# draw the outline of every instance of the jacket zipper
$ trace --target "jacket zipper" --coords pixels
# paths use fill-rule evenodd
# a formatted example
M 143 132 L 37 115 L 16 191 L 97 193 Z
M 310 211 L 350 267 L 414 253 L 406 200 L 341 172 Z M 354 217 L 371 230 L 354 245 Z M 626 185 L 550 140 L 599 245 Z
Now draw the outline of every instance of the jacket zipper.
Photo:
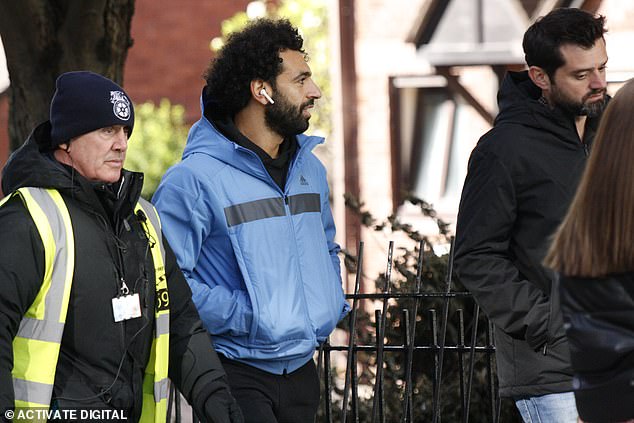
M 285 205 L 285 213 L 290 225 L 296 250 L 298 250 L 296 234 L 292 220 L 292 216 L 290 210 L 290 202 L 289 197 L 286 192 L 286 186 L 283 191 L 272 178 L 264 165 L 256 153 L 248 149 L 238 145 L 238 147 L 242 149 L 258 159 L 260 166 L 265 172 L 267 176 L 267 182 L 272 186 L 280 193 Z M 285 185 L 288 185 L 288 181 L 292 180 L 293 172 L 300 160 L 303 150 L 300 146 L 295 159 L 291 159 L 288 170 Z M 307 309 L 307 302 L 304 289 L 304 284 L 301 272 L 299 268 L 299 263 L 296 264 L 297 270 L 300 279 L 302 296 L 305 309 Z M 303 317 L 312 334 L 312 325 L 309 317 L 306 312 Z
M 301 270 L 299 263 L 299 257 L 297 257 L 296 262 L 296 266 L 297 272 L 300 282 L 301 293 L 305 312 L 303 317 L 310 331 L 311 338 L 313 335 L 313 331 L 312 324 L 308 310 L 303 278 Z M 297 238 L 289 203 L 290 203 L 289 198 L 285 193 L 284 196 L 285 210 L 287 217 L 293 236 L 293 241 L 295 246 L 295 250 L 299 252 L 299 248 L 297 244 Z M 315 336 L 316 339 L 316 333 Z
M 544 356 L 548 354 L 548 343 L 550 340 L 551 333 L 550 332 L 550 322 L 547 329 L 549 335 L 543 347 L 542 352 Z M 549 323 L 553 316 L 553 303 L 552 286 L 551 289 L 551 298 L 549 302 Z M 580 140 L 583 150 L 585 158 L 589 156 L 589 151 L 587 143 L 582 140 Z M 555 283 L 553 280 L 552 284 L 555 285 Z
M 116 257 L 112 257 L 115 268 L 115 279 L 116 295 L 119 296 L 122 292 L 122 287 L 125 282 L 123 264 L 123 257 L 118 245 L 115 242 L 114 247 L 116 251 Z M 114 230 L 110 226 L 105 217 L 98 213 L 94 213 L 104 226 L 107 237 L 108 236 L 116 237 Z M 120 336 L 121 348 L 125 351 L 125 325 L 120 321 Z M 112 246 L 112 241 L 108 239 L 108 241 Z

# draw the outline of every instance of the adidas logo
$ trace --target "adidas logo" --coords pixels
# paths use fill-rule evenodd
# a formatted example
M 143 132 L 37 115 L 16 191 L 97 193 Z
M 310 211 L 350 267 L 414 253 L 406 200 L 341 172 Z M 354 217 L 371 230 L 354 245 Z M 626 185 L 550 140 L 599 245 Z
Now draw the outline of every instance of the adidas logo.
M 303 175 L 300 175 L 300 185 L 308 185 L 308 182 L 306 180 Z

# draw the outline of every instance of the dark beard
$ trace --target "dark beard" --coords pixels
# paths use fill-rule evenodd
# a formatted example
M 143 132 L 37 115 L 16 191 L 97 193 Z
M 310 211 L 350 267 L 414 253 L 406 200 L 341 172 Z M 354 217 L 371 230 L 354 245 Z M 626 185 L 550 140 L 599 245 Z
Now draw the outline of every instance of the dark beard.
M 597 117 L 601 115 L 606 105 L 606 100 L 605 89 L 601 89 L 597 90 L 592 90 L 585 95 L 580 102 L 573 101 L 561 95 L 559 91 L 554 91 L 552 99 L 553 105 L 561 109 L 566 113 L 575 116 L 586 116 L 590 118 Z M 601 100 L 589 103 L 585 101 L 591 96 L 602 92 L 604 96 Z
M 586 116 L 592 118 L 597 117 L 601 115 L 606 106 L 606 97 L 604 96 L 602 100 L 597 101 L 590 103 L 584 103 L 579 113 L 580 116 Z
M 314 103 L 314 101 L 310 100 L 298 107 L 291 104 L 282 94 L 278 94 L 275 99 L 275 103 L 267 105 L 265 109 L 265 122 L 268 127 L 278 134 L 285 138 L 295 136 L 302 133 L 308 129 L 309 125 L 309 118 L 303 117 L 303 112 L 304 108 Z

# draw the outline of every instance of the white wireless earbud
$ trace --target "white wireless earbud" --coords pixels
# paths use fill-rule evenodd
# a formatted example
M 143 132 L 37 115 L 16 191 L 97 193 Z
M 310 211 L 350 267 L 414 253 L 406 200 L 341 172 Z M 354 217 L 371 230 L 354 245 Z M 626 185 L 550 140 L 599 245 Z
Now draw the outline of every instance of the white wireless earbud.
M 271 104 L 274 104 L 274 100 L 269 96 L 265 88 L 263 88 L 260 90 L 260 94 L 264 96 Z

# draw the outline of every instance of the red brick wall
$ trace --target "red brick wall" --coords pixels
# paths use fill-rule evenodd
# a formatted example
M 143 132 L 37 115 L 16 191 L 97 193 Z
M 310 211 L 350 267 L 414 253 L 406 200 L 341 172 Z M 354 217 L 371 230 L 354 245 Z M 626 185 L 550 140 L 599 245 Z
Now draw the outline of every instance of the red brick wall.
M 135 44 L 130 48 L 125 66 L 124 83 L 126 90 L 136 103 L 152 100 L 157 103 L 161 98 L 169 98 L 172 103 L 183 104 L 186 108 L 186 119 L 191 123 L 200 116 L 199 97 L 204 83 L 201 76 L 212 56 L 209 44 L 212 38 L 220 35 L 221 22 L 239 11 L 244 11 L 251 0 L 215 0 L 211 1 L 189 0 L 137 0 L 132 23 L 131 34 Z M 0 94 L 0 170 L 8 158 L 8 99 L 6 94 Z
M 131 30 L 134 45 L 129 49 L 124 76 L 124 86 L 134 101 L 138 103 L 151 100 L 157 102 L 162 98 L 169 98 L 171 102 L 184 105 L 186 109 L 186 119 L 191 123 L 200 116 L 199 97 L 204 84 L 202 75 L 212 56 L 209 44 L 212 38 L 220 35 L 221 22 L 239 11 L 244 11 L 251 0 L 215 0 L 211 1 L 189 0 L 137 0 Z

